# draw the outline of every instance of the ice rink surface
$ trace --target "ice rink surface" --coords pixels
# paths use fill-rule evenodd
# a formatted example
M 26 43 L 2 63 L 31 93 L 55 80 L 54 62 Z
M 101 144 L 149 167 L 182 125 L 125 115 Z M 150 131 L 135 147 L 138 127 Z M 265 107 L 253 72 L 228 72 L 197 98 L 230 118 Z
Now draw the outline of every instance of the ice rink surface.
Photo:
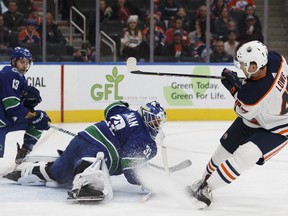
M 288 216 L 288 186 L 287 182 L 288 176 L 288 151 L 286 147 L 263 166 L 256 166 L 246 172 L 232 184 L 213 192 L 215 201 L 207 210 L 196 210 L 190 199 L 184 193 L 184 187 L 200 178 L 210 157 L 219 144 L 219 139 L 232 122 L 213 122 L 203 121 L 201 122 L 167 122 L 164 128 L 166 136 L 164 144 L 167 148 L 167 152 L 169 167 L 189 158 L 193 163 L 191 167 L 169 175 L 156 171 L 150 176 L 146 176 L 157 192 L 159 194 L 143 204 L 138 201 L 145 193 L 137 186 L 130 185 L 125 179 L 123 175 L 112 177 L 114 197 L 110 202 L 93 205 L 83 205 L 71 204 L 66 201 L 68 189 L 33 186 L 21 186 L 0 177 L 0 216 L 7 216 L 124 216 L 197 216 L 272 216 Z M 72 137 L 51 128 L 49 131 L 44 132 L 38 144 L 31 155 L 57 156 L 56 149 L 65 149 Z M 0 175 L 13 170 L 16 151 L 16 142 L 22 143 L 23 132 L 15 132 L 7 135 L 5 157 L 0 160 Z M 91 123 L 76 123 L 74 124 L 56 124 L 54 125 L 73 132 L 80 131 Z M 162 166 L 162 156 L 160 150 L 157 156 L 152 162 Z

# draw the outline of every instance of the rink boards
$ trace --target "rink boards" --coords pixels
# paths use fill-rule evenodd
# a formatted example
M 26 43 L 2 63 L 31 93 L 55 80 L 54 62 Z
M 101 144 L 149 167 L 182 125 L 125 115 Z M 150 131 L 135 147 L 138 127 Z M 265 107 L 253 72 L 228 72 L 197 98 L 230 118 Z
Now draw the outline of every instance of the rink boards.
M 103 119 L 103 111 L 107 105 L 117 100 L 122 100 L 128 102 L 132 108 L 136 108 L 149 101 L 156 100 L 160 102 L 167 111 L 167 116 L 169 121 L 202 120 L 231 120 L 235 118 L 233 110 L 234 99 L 221 83 L 220 79 L 165 76 L 157 76 L 137 75 L 129 73 L 125 64 L 121 63 L 117 64 L 67 64 L 63 65 L 59 64 L 34 64 L 26 75 L 29 85 L 33 85 L 40 90 L 43 101 L 36 108 L 46 110 L 54 123 L 59 122 L 89 122 L 98 121 Z M 231 64 L 227 65 L 175 64 L 139 64 L 138 69 L 145 71 L 180 73 L 220 76 L 224 67 L 237 71 L 235 67 Z M 240 72 L 238 76 L 244 76 Z

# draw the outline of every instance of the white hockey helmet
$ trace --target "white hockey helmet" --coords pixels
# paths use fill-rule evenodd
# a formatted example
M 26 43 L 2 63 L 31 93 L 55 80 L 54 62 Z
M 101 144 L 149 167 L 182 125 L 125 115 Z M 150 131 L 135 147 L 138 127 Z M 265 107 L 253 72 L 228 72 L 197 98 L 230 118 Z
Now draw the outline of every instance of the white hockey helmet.
M 234 63 L 237 68 L 242 68 L 244 67 L 248 75 L 248 79 L 252 74 L 257 73 L 260 68 L 265 66 L 267 64 L 268 60 L 268 52 L 267 48 L 264 44 L 259 41 L 255 40 L 256 41 L 251 41 L 244 44 L 239 48 L 236 54 L 236 59 L 235 57 Z M 258 68 L 254 71 L 248 71 L 251 63 L 252 62 L 256 63 L 257 67 Z

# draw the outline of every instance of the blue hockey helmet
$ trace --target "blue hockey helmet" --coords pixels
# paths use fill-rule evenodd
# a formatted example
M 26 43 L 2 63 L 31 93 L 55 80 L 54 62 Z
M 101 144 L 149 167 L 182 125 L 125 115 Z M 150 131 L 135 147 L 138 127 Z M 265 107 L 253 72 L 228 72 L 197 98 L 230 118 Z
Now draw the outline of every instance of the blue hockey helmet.
M 26 71 L 28 71 L 29 68 L 32 62 L 32 55 L 28 49 L 20 47 L 16 47 L 12 50 L 11 55 L 11 65 L 14 67 L 16 67 L 16 63 L 17 59 L 27 59 L 29 62 L 29 66 Z
M 152 101 L 140 107 L 140 109 L 138 110 L 144 121 L 147 126 L 151 136 L 154 138 L 155 138 L 158 133 L 161 129 L 163 125 L 166 121 L 166 113 L 163 107 L 156 101 Z
M 11 59 L 27 59 L 31 61 L 32 61 L 32 55 L 28 49 L 19 47 L 16 47 L 12 50 L 11 55 Z

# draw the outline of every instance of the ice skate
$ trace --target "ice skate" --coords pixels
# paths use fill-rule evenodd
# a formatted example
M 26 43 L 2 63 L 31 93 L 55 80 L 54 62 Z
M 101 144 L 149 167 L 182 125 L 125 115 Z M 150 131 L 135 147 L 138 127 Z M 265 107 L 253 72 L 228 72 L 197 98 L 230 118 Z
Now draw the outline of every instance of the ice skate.
M 85 204 L 93 204 L 103 200 L 104 198 L 105 197 L 103 192 L 98 190 L 94 190 L 94 189 L 88 187 L 88 184 L 80 189 L 76 189 L 68 192 L 68 196 L 67 200 L 70 201 L 74 202 L 72 203 Z
M 188 186 L 185 188 L 188 194 L 196 199 L 196 200 L 195 204 L 198 209 L 203 209 L 209 206 L 213 200 L 212 191 L 208 186 L 207 182 L 205 181 L 200 180 L 189 186 Z

